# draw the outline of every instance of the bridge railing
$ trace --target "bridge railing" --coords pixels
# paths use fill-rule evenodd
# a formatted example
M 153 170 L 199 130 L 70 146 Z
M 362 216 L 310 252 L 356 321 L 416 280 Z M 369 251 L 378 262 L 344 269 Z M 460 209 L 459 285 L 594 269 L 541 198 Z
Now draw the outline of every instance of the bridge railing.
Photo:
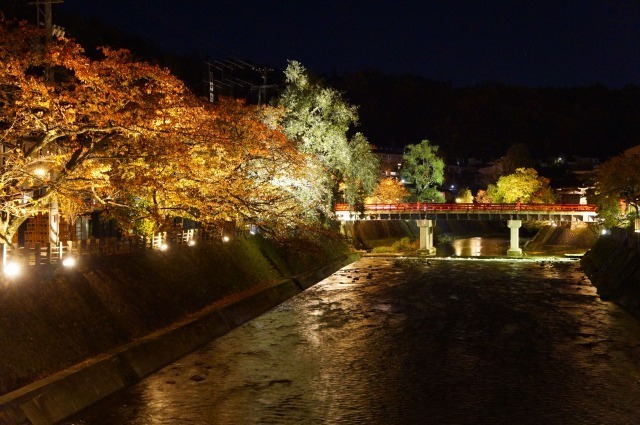
M 497 212 L 504 211 L 541 211 L 564 212 L 597 212 L 597 206 L 590 204 L 536 204 L 532 203 L 522 204 L 473 203 L 427 203 L 416 202 L 412 203 L 384 204 L 364 204 L 364 211 L 395 211 L 399 212 L 408 211 L 422 211 L 462 212 L 466 211 L 471 212 L 475 211 L 478 212 L 493 211 Z M 335 212 L 354 210 L 347 204 L 335 204 Z

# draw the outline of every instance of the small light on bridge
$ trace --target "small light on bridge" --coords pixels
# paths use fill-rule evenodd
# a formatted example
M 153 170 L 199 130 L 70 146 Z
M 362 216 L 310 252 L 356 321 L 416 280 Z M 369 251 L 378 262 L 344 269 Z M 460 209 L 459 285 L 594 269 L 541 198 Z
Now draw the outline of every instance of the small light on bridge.
M 160 251 L 164 251 L 168 250 L 168 245 L 166 243 L 162 243 L 159 247 Z
M 188 241 L 188 246 L 194 246 L 196 245 L 196 241 L 193 239 L 192 239 Z

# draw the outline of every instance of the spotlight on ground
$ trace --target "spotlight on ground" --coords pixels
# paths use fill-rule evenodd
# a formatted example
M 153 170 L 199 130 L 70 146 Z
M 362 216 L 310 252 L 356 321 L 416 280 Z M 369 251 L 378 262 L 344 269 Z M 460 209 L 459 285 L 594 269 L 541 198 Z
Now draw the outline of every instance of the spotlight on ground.
M 62 265 L 66 268 L 72 268 L 76 266 L 76 260 L 75 258 L 71 256 L 66 256 L 62 261 Z
M 188 241 L 188 246 L 194 246 L 196 245 L 196 241 L 193 239 L 192 239 Z
M 21 269 L 20 265 L 16 262 L 7 262 L 5 266 L 4 267 L 4 272 L 7 277 L 12 278 L 13 278 L 19 275 L 21 271 Z
M 162 243 L 159 247 L 160 251 L 164 251 L 168 250 L 168 245 L 166 243 Z

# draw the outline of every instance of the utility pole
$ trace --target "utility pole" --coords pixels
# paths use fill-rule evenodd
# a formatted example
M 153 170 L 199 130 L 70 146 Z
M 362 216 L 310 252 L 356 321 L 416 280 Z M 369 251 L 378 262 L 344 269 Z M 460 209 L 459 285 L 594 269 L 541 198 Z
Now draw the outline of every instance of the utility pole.
M 258 107 L 260 108 L 262 105 L 263 98 L 266 103 L 266 89 L 276 87 L 276 85 L 266 85 L 268 72 L 272 72 L 274 69 L 266 68 L 253 68 L 253 69 L 258 72 L 259 72 L 262 78 L 262 84 L 258 88 Z
M 45 45 L 43 51 L 51 44 L 54 33 L 51 4 L 60 4 L 64 0 L 34 0 L 36 1 L 28 3 L 37 7 L 37 20 L 38 28 L 44 25 L 45 31 Z M 48 218 L 49 224 L 49 243 L 56 246 L 59 246 L 59 239 L 60 219 L 58 207 L 58 201 L 57 196 L 53 194 L 50 201 Z M 53 77 L 50 69 L 47 66 L 46 73 L 46 80 L 52 81 Z M 55 170 L 49 170 L 49 176 L 50 180 L 55 180 L 56 174 Z M 60 29 L 56 28 L 55 30 L 59 33 Z M 59 256 L 63 255 L 60 251 Z
M 51 43 L 54 32 L 54 28 L 52 18 L 52 10 L 51 5 L 63 3 L 63 0 L 36 0 L 28 4 L 35 5 L 37 10 L 37 23 L 38 27 L 44 26 L 46 35 L 46 45 L 49 45 Z
M 206 63 L 208 67 L 208 72 L 209 94 L 209 101 L 212 103 L 216 102 L 215 101 L 215 89 L 214 74 L 212 68 L 212 64 L 208 62 L 206 62 Z

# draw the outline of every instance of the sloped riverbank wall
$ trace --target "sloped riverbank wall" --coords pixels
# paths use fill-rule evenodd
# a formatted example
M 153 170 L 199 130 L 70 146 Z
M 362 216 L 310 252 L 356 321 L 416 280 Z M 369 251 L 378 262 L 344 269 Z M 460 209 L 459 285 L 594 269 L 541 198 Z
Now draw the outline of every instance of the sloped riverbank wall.
M 0 414 L 0 424 L 51 424 L 61 420 L 115 391 L 131 384 L 176 359 L 290 298 L 360 257 L 340 241 L 327 242 L 312 252 L 293 252 L 281 249 L 260 238 L 240 238 L 230 243 L 195 247 L 174 247 L 166 252 L 147 251 L 133 256 L 111 256 L 82 261 L 77 269 L 67 270 L 56 266 L 28 269 L 19 277 L 0 286 Z
M 640 234 L 627 230 L 613 228 L 610 234 L 602 235 L 591 249 L 581 258 L 581 265 L 593 284 L 597 289 L 599 295 L 602 299 L 614 301 L 622 306 L 637 318 L 640 318 Z

